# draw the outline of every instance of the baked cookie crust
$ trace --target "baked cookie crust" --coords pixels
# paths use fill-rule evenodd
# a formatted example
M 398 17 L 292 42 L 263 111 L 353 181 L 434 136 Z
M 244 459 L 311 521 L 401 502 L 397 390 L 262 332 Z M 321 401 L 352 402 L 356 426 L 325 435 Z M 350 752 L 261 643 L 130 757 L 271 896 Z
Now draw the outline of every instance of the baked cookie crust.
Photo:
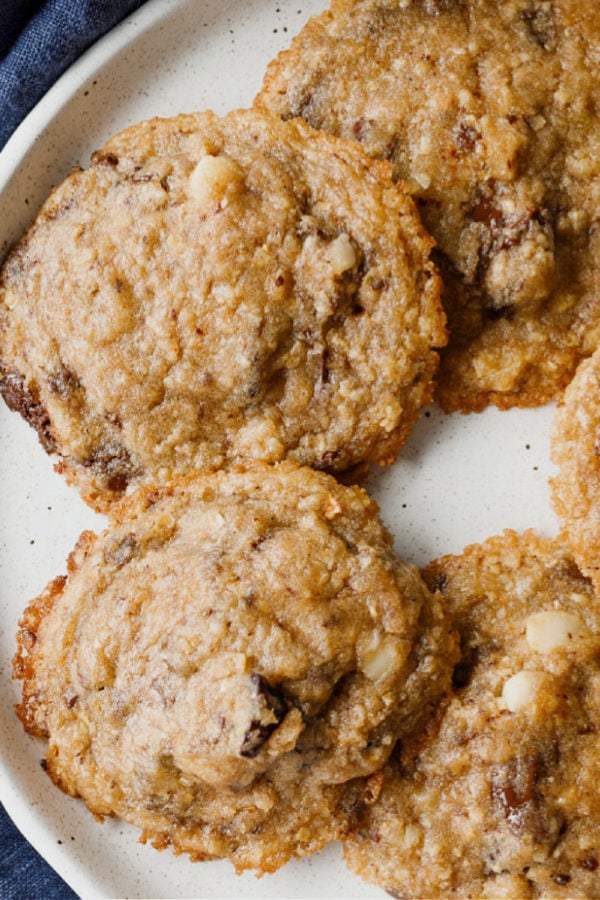
M 285 123 L 263 110 L 232 111 L 221 119 L 209 112 L 142 122 L 115 136 L 94 156 L 89 170 L 73 172 L 48 200 L 30 231 L 7 259 L 0 277 L 0 392 L 35 426 L 46 449 L 60 454 L 60 470 L 78 485 L 86 501 L 101 510 L 143 481 L 160 482 L 192 470 L 211 470 L 256 459 L 272 463 L 287 457 L 329 471 L 341 471 L 363 463 L 390 463 L 430 395 L 439 357 L 433 348 L 446 340 L 439 279 L 429 257 L 432 241 L 422 228 L 412 200 L 391 181 L 388 164 L 371 161 L 360 148 L 316 132 L 303 122 Z
M 28 732 L 49 739 L 45 766 L 53 781 L 70 795 L 82 797 L 95 816 L 118 816 L 142 828 L 142 840 L 190 854 L 193 859 L 229 858 L 238 870 L 274 871 L 292 856 L 305 856 L 347 831 L 357 805 L 369 787 L 363 779 L 381 768 L 397 739 L 418 727 L 449 684 L 456 644 L 439 597 L 429 593 L 415 568 L 398 560 L 374 504 L 361 489 L 344 487 L 326 474 L 285 463 L 180 480 L 165 488 L 142 489 L 115 509 L 115 520 L 100 537 L 85 532 L 70 559 L 68 576 L 57 579 L 27 609 L 21 623 L 13 674 L 23 681 L 23 700 L 17 710 Z
M 600 6 L 593 0 L 334 0 L 327 11 L 313 18 L 269 68 L 257 103 L 285 117 L 301 116 L 314 126 L 360 142 L 372 156 L 391 160 L 395 177 L 405 179 L 418 204 L 425 225 L 438 242 L 436 256 L 445 284 L 444 299 L 451 336 L 439 372 L 437 396 L 445 411 L 477 411 L 492 403 L 501 408 L 538 405 L 555 396 L 568 384 L 579 361 L 593 351 L 600 340 L 600 231 L 597 224 L 600 205 Z
M 558 468 L 558 473 L 550 481 L 552 503 L 562 526 L 564 538 L 568 541 L 581 570 L 595 583 L 596 591 L 600 589 L 600 419 L 600 351 L 596 351 L 591 358 L 581 363 L 573 380 L 565 392 L 564 397 L 555 414 L 552 431 L 551 446 L 552 459 Z
M 600 610 L 591 582 L 580 574 L 567 547 L 529 533 L 507 533 L 466 549 L 462 555 L 445 557 L 431 564 L 424 572 L 425 582 L 441 591 L 461 640 L 461 660 L 454 673 L 454 691 L 440 707 L 438 717 L 422 735 L 401 745 L 384 770 L 382 791 L 345 849 L 351 870 L 380 885 L 396 898 L 596 898 L 600 896 L 600 791 L 597 774 L 600 715 Z

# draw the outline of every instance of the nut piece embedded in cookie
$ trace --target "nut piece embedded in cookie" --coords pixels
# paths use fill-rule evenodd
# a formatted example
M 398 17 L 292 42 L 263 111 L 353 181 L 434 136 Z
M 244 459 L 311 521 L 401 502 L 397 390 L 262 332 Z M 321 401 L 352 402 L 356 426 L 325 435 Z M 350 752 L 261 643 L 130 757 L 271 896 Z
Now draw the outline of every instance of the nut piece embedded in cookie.
M 424 224 L 437 241 L 436 257 L 445 283 L 444 297 L 450 333 L 449 347 L 443 352 L 438 382 L 439 401 L 446 410 L 477 411 L 490 403 L 502 407 L 539 405 L 557 394 L 570 381 L 578 362 L 600 344 L 600 231 L 597 220 L 600 203 L 600 117 L 597 99 L 600 88 L 600 4 L 593 0 L 334 0 L 328 10 L 312 18 L 284 52 L 271 62 L 257 103 L 288 119 L 297 116 L 327 132 L 360 142 L 371 156 L 391 161 L 396 178 L 405 180 L 420 209 Z
M 462 898 L 597 898 L 600 869 L 600 789 L 597 770 L 600 721 L 600 607 L 590 581 L 580 574 L 566 545 L 536 537 L 532 531 L 520 536 L 508 531 L 504 535 L 467 548 L 462 555 L 445 557 L 431 564 L 423 574 L 428 587 L 440 589 L 461 642 L 461 658 L 453 674 L 454 689 L 425 731 L 401 743 L 384 769 L 378 802 L 368 807 L 346 846 L 346 860 L 353 871 L 385 888 L 393 897 Z
M 241 166 L 231 159 L 225 156 L 205 156 L 200 159 L 191 173 L 189 181 L 189 193 L 200 209 L 208 213 L 217 208 L 224 208 L 227 204 L 228 200 L 243 190 L 244 182 L 244 172 Z
M 225 857 L 240 870 L 274 871 L 291 857 L 312 853 L 347 830 L 361 799 L 372 791 L 367 778 L 382 767 L 396 742 L 420 726 L 450 683 L 456 644 L 439 597 L 428 592 L 417 570 L 399 561 L 374 505 L 361 489 L 340 486 L 330 475 L 288 463 L 179 479 L 166 488 L 142 489 L 115 508 L 113 524 L 100 536 L 85 533 L 70 559 L 68 577 L 57 579 L 29 606 L 22 620 L 13 672 L 24 683 L 19 715 L 28 731 L 48 739 L 46 769 L 65 792 L 82 798 L 97 816 L 116 815 L 142 828 L 144 840 L 202 859 Z
M 431 395 L 439 358 L 436 349 L 447 342 L 438 275 L 429 257 L 433 242 L 423 229 L 412 199 L 392 181 L 389 164 L 369 159 L 359 146 L 314 131 L 302 121 L 286 123 L 266 111 L 247 110 L 218 117 L 208 112 L 143 122 L 115 136 L 93 158 L 89 170 L 73 172 L 46 202 L 33 226 L 9 256 L 0 275 L 0 391 L 37 429 L 45 448 L 59 453 L 58 469 L 78 485 L 86 501 L 101 511 L 142 483 L 165 483 L 173 476 L 257 460 L 271 463 L 287 459 L 333 472 L 393 459 Z

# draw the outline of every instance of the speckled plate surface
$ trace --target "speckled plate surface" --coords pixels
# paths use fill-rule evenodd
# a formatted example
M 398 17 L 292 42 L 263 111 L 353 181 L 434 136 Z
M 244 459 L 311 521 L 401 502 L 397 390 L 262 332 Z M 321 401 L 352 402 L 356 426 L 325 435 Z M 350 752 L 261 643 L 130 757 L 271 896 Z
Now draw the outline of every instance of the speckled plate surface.
M 44 747 L 25 735 L 12 710 L 19 693 L 10 676 L 17 621 L 28 600 L 65 569 L 65 559 L 83 528 L 101 529 L 104 524 L 57 475 L 30 428 L 1 405 L 0 416 L 0 786 L 2 801 L 25 835 L 81 897 L 324 898 L 378 898 L 385 894 L 348 874 L 335 844 L 313 858 L 291 863 L 271 877 L 235 876 L 228 862 L 198 863 L 138 844 L 138 831 L 119 822 L 96 823 L 79 801 L 70 800 L 53 787 L 39 765 Z M 151 0 L 140 11 L 108 35 L 66 73 L 23 124 L 0 155 L 0 257 L 21 234 L 48 193 L 78 161 L 86 166 L 90 153 L 116 130 L 144 118 L 212 107 L 217 113 L 249 104 L 260 87 L 265 66 L 310 16 L 325 6 L 323 0 L 276 3 L 272 0 Z M 535 410 L 489 411 L 479 415 L 445 417 L 434 407 L 423 417 L 394 467 L 372 474 L 367 487 L 381 505 L 384 520 L 396 536 L 397 549 L 404 558 L 419 565 L 511 527 L 520 531 L 531 526 L 549 535 L 557 529 L 548 503 L 549 437 L 552 407 Z

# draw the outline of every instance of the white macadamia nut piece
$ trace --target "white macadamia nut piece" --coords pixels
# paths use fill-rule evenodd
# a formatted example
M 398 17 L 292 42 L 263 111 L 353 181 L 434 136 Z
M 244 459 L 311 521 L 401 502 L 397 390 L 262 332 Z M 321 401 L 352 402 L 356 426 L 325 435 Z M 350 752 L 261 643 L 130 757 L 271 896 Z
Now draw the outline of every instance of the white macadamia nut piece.
M 524 670 L 514 675 L 505 682 L 502 692 L 502 698 L 506 704 L 506 708 L 511 712 L 516 712 L 528 707 L 534 703 L 536 695 L 543 684 L 547 681 L 548 675 L 544 672 L 528 670 Z
M 229 197 L 234 195 L 240 191 L 244 183 L 244 174 L 240 166 L 233 160 L 225 156 L 204 156 L 196 165 L 189 178 L 189 187 L 190 193 L 200 208 L 208 210 L 212 208 L 225 206 Z
M 535 652 L 545 654 L 550 653 L 558 649 L 565 649 L 575 645 L 588 634 L 588 630 L 579 617 L 567 612 L 557 610 L 535 613 L 528 617 L 526 624 L 526 637 L 529 647 Z

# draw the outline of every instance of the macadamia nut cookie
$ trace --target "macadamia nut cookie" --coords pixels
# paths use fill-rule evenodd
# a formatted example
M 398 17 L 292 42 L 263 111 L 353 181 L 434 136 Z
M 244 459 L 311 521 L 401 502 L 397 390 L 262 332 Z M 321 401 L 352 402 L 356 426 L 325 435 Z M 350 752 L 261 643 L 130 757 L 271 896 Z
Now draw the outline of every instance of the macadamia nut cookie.
M 528 534 L 507 533 L 466 549 L 462 555 L 442 558 L 424 570 L 426 584 L 441 591 L 461 640 L 461 660 L 454 672 L 454 692 L 441 704 L 437 720 L 418 737 L 402 743 L 384 770 L 382 791 L 345 849 L 350 869 L 377 883 L 398 898 L 600 898 L 600 784 L 598 778 L 600 707 L 600 607 L 590 581 L 580 574 L 566 546 Z
M 596 351 L 591 358 L 581 363 L 555 414 L 552 436 L 552 457 L 558 468 L 558 473 L 550 482 L 553 505 L 562 524 L 565 538 L 571 546 L 575 557 L 583 572 L 591 578 L 597 590 L 600 589 L 600 351 Z
M 340 486 L 331 476 L 288 463 L 183 479 L 161 489 L 142 489 L 115 508 L 115 520 L 100 537 L 85 532 L 70 560 L 68 577 L 56 579 L 28 608 L 21 623 L 14 675 L 23 680 L 23 699 L 18 711 L 27 731 L 48 739 L 46 771 L 65 792 L 82 798 L 97 817 L 116 815 L 141 827 L 144 840 L 190 854 L 194 859 L 229 858 L 239 870 L 274 871 L 293 855 L 310 854 L 348 829 L 350 819 L 366 787 L 362 779 L 382 767 L 397 739 L 419 726 L 450 681 L 456 645 L 438 597 L 429 593 L 416 570 L 397 559 L 374 504 L 361 489 Z
M 366 462 L 391 462 L 431 392 L 438 356 L 433 347 L 446 343 L 439 279 L 429 258 L 432 241 L 423 230 L 412 200 L 391 181 L 389 165 L 370 160 L 358 146 L 315 132 L 303 122 L 285 123 L 265 111 L 234 111 L 220 119 L 209 112 L 141 123 L 115 136 L 94 156 L 89 170 L 74 172 L 50 197 L 27 235 L 9 256 L 0 278 L 0 389 L 9 405 L 23 414 L 38 431 L 45 448 L 61 455 L 60 469 L 77 483 L 86 501 L 101 510 L 143 481 L 157 483 L 194 470 L 211 470 L 255 459 L 271 463 L 286 458 L 336 472 Z
M 418 204 L 425 225 L 438 242 L 437 258 L 444 281 L 450 340 L 439 370 L 438 398 L 445 410 L 476 411 L 491 403 L 501 408 L 542 404 L 567 385 L 580 359 L 593 351 L 600 340 L 600 230 L 598 226 L 600 202 L 600 4 L 590 0 L 333 0 L 330 9 L 310 20 L 288 50 L 271 63 L 258 102 L 286 118 L 300 116 L 314 126 L 360 142 L 372 156 L 391 160 L 395 177 L 405 179 Z

